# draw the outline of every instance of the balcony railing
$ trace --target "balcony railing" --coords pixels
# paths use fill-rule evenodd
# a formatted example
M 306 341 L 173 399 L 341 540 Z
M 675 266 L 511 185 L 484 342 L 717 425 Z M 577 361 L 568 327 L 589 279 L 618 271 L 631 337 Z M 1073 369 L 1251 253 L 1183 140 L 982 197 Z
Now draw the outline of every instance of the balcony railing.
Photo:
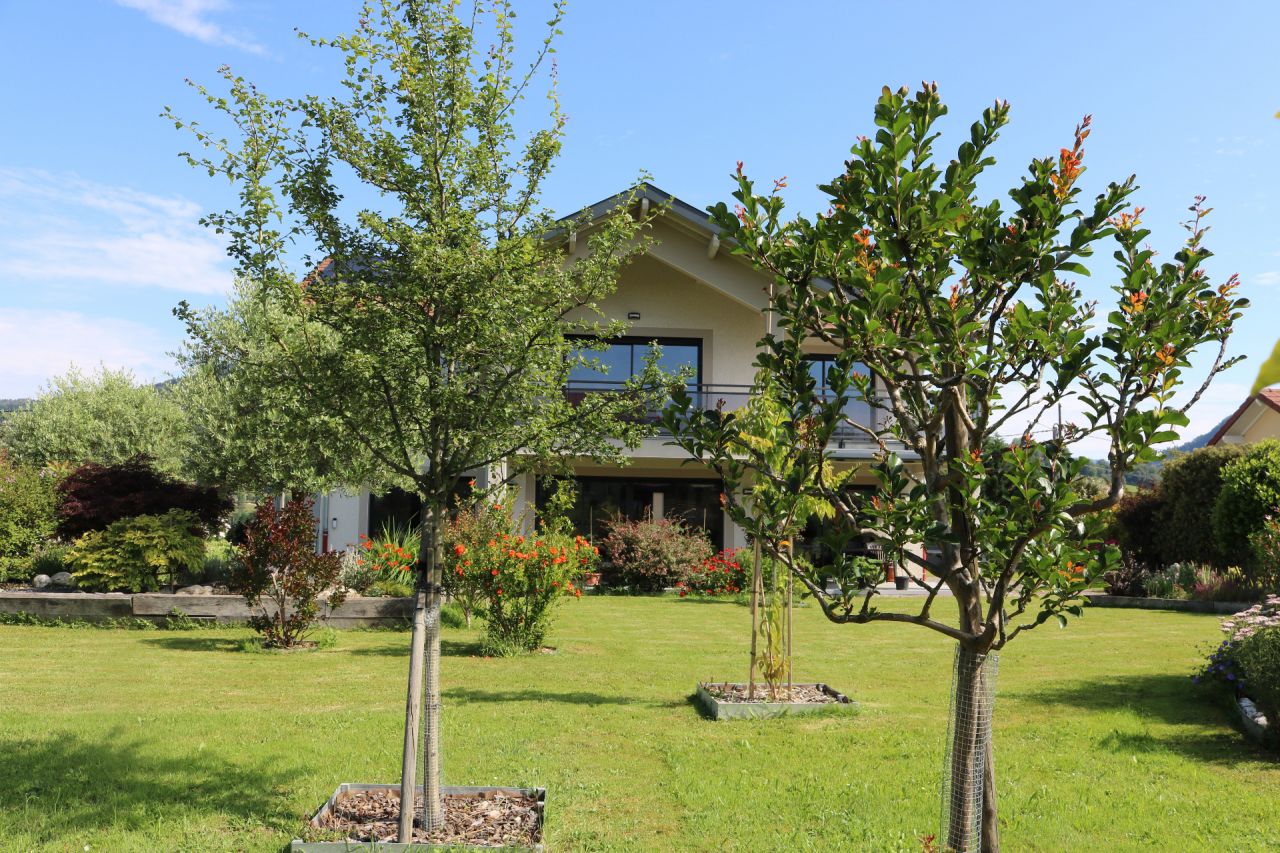
M 687 388 L 695 407 L 707 411 L 721 410 L 727 412 L 745 408 L 750 398 L 751 386 L 726 384 L 689 384 Z M 572 380 L 564 387 L 564 393 L 570 401 L 582 400 L 587 394 L 598 393 L 619 392 L 625 387 L 623 383 L 599 380 Z M 871 423 L 872 409 L 864 400 L 852 400 L 845 406 L 845 414 L 852 423 L 866 425 Z M 870 442 L 865 433 L 846 422 L 838 426 L 832 437 L 834 441 L 844 442 Z M 641 416 L 657 423 L 662 415 L 657 411 L 650 411 Z

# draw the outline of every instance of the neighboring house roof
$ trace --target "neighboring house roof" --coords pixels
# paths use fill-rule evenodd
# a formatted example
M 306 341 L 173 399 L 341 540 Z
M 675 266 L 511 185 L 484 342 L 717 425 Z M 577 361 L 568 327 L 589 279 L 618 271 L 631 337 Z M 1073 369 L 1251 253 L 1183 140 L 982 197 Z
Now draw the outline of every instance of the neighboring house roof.
M 1233 426 L 1252 408 L 1256 405 L 1259 412 L 1267 407 L 1280 413 L 1280 388 L 1270 388 L 1262 391 L 1246 399 L 1231 416 L 1227 418 L 1206 444 L 1215 445 L 1231 432 Z

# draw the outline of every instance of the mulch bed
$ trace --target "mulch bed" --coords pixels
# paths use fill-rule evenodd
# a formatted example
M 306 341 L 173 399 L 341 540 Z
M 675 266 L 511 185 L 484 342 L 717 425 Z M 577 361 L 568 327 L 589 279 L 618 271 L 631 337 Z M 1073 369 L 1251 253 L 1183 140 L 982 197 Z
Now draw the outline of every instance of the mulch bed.
M 813 685 L 793 685 L 789 697 L 785 685 L 779 687 L 776 699 L 771 699 L 767 684 L 760 683 L 755 685 L 755 695 L 753 699 L 748 698 L 748 686 L 741 684 L 707 683 L 702 686 L 716 701 L 732 703 L 838 703 L 837 698 Z
M 538 801 L 531 797 L 486 791 L 478 794 L 450 794 L 445 797 L 445 827 L 428 835 L 415 819 L 414 842 L 500 847 L 508 845 L 533 846 L 541 841 Z M 348 840 L 358 842 L 393 842 L 397 840 L 400 799 L 396 791 L 350 792 L 319 820 L 319 827 L 345 833 Z M 417 796 L 415 814 L 421 814 L 422 798 Z

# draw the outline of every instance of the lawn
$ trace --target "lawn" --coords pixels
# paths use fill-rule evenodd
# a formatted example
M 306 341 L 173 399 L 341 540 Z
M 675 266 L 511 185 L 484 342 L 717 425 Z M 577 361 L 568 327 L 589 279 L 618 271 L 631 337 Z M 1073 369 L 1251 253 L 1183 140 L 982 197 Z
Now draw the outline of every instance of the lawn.
M 506 660 L 477 658 L 474 632 L 448 630 L 444 645 L 444 762 L 447 781 L 460 784 L 542 785 L 548 788 L 548 843 L 552 850 L 641 849 L 722 850 L 920 850 L 919 836 L 936 831 L 951 652 L 948 642 L 911 626 L 830 626 L 813 607 L 796 612 L 797 676 L 830 682 L 862 703 L 858 716 L 719 723 L 704 721 L 686 701 L 697 679 L 743 676 L 749 614 L 737 604 L 672 599 L 599 597 L 564 603 L 553 639 L 559 653 Z M 334 649 L 289 656 L 243 653 L 237 643 L 248 631 L 147 632 L 0 626 L 0 850 L 280 850 L 340 781 L 393 781 L 399 766 L 407 633 L 342 632 Z M 1241 740 L 1224 703 L 1191 686 L 1187 677 L 1218 632 L 1215 617 L 1129 610 L 1093 610 L 1066 630 L 1048 626 L 1019 639 L 1001 661 L 996 729 L 1003 835 L 1008 850 L 1260 849 L 1280 846 L 1280 761 Z

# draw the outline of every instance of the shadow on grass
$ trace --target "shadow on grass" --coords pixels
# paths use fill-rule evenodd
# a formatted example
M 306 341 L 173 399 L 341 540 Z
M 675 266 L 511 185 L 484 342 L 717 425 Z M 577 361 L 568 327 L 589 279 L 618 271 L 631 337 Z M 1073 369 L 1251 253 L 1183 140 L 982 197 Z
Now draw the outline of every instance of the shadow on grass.
M 363 656 L 408 657 L 410 649 L 408 638 L 405 638 L 405 642 L 373 647 L 354 648 L 346 650 L 352 655 Z M 479 641 L 462 641 L 441 639 L 441 656 L 460 657 L 481 657 L 481 647 Z
M 20 830 L 52 841 L 59 836 L 112 829 L 145 833 L 160 823 L 248 824 L 290 834 L 297 830 L 299 818 L 281 793 L 302 774 L 299 768 L 284 766 L 277 760 L 240 764 L 228 763 L 208 751 L 198 755 L 155 755 L 144 742 L 117 729 L 91 741 L 61 732 L 41 740 L 0 739 L 0 808 Z
M 620 695 L 609 695 L 583 691 L 567 692 L 557 692 L 532 689 L 496 691 L 465 688 L 450 688 L 443 691 L 443 697 L 464 702 L 491 703 L 549 702 L 586 705 L 622 705 L 645 706 L 656 704 L 635 697 Z
M 1218 725 L 1231 727 L 1229 732 L 1206 733 L 1201 731 L 1165 735 L 1114 730 L 1098 739 L 1097 746 L 1113 751 L 1140 752 L 1172 751 L 1191 759 L 1211 763 L 1235 764 L 1252 759 L 1261 763 L 1274 764 L 1280 757 L 1263 749 L 1244 737 L 1228 700 L 1217 697 L 1206 688 L 1193 686 L 1188 676 L 1171 674 L 1139 674 L 1074 681 L 1008 694 L 1008 698 L 1050 705 L 1064 705 L 1089 711 L 1129 710 L 1141 718 L 1153 719 L 1172 726 L 1200 727 Z
M 143 642 L 150 645 L 173 650 L 215 652 L 241 652 L 243 639 L 195 636 L 146 638 Z

